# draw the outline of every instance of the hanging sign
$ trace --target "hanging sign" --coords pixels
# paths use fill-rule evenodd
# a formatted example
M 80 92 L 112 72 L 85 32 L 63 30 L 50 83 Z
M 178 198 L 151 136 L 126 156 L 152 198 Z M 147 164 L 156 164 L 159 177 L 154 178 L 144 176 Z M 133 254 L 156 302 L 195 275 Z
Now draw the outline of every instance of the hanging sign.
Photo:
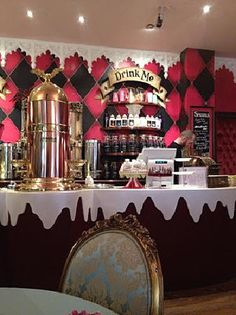
M 108 75 L 110 86 L 112 86 L 117 83 L 128 81 L 135 81 L 144 83 L 148 84 L 158 90 L 159 90 L 160 86 L 161 78 L 157 75 L 150 71 L 142 68 L 134 67 L 130 67 L 128 68 L 124 68 L 112 70 Z
M 108 76 L 108 80 L 104 81 L 100 86 L 101 93 L 103 99 L 115 89 L 115 84 L 124 82 L 129 81 L 134 81 L 138 82 L 145 83 L 151 86 L 155 89 L 153 93 L 157 95 L 159 100 L 159 105 L 165 107 L 166 96 L 167 92 L 165 88 L 160 85 L 161 81 L 160 77 L 149 70 L 137 67 L 130 67 L 126 68 L 121 68 L 115 69 L 109 72 Z

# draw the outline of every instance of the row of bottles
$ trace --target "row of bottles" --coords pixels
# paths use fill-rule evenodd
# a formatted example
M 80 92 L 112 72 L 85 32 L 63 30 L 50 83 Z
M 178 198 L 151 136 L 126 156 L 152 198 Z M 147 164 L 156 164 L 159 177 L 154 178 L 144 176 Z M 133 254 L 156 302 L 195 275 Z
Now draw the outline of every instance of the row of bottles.
M 106 128 L 110 127 L 111 128 L 125 128 L 129 127 L 132 128 L 137 127 L 150 128 L 154 128 L 158 130 L 160 130 L 162 125 L 162 119 L 160 115 L 155 116 L 148 116 L 150 115 L 144 116 L 140 116 L 137 114 L 133 116 L 132 114 L 127 114 L 129 115 L 123 114 L 122 116 L 119 114 L 115 116 L 114 114 L 110 115 L 106 112 L 104 116 L 104 127 Z
M 103 145 L 103 153 L 105 154 L 122 152 L 120 153 L 126 153 L 128 152 L 133 153 L 137 152 L 135 153 L 141 152 L 143 147 L 165 147 L 165 144 L 162 137 L 158 136 L 154 136 L 149 134 L 143 134 L 139 136 L 138 136 L 134 134 L 127 135 L 123 134 L 118 135 L 106 136 L 105 137 Z
M 121 87 L 118 92 L 113 92 L 112 97 L 112 102 L 117 103 L 121 102 L 126 102 L 131 104 L 134 103 L 149 103 L 158 104 L 158 96 L 153 91 L 149 91 L 145 90 L 142 88 L 129 88 Z

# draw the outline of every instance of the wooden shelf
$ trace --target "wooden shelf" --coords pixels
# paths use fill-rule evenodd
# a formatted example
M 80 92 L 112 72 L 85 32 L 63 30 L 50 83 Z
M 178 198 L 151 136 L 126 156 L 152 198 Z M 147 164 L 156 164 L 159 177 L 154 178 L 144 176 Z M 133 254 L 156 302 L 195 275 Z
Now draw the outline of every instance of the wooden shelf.
M 159 129 L 148 127 L 103 127 L 101 128 L 103 131 L 110 132 L 130 132 L 128 133 L 132 132 L 137 133 L 144 132 L 145 134 L 149 132 L 150 133 L 152 134 L 155 133 L 159 136 L 164 136 L 165 132 L 161 129 Z
M 164 133 L 164 131 L 163 130 L 149 127 L 102 127 L 102 130 L 107 131 L 138 131 L 153 132 Z
M 160 105 L 155 103 L 140 102 L 136 102 L 130 103 L 128 101 L 122 102 L 118 102 L 108 101 L 107 104 L 108 106 L 115 105 L 135 105 L 150 106 L 155 106 L 160 107 Z

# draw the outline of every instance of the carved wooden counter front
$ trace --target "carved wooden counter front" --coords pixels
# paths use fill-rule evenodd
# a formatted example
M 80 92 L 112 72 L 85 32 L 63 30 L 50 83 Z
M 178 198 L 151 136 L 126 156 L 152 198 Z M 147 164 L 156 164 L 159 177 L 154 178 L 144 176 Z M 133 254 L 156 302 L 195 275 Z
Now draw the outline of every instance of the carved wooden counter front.
M 198 189 L 189 189 L 167 189 L 163 190 L 155 189 L 147 190 L 103 189 L 59 192 L 44 192 L 40 193 L 30 192 L 17 192 L 4 190 L 0 191 L 0 244 L 1 248 L 0 265 L 0 286 L 17 286 L 50 289 L 57 289 L 63 266 L 70 249 L 82 232 L 95 224 L 96 220 L 106 218 L 117 212 L 121 212 L 124 216 L 131 213 L 136 214 L 141 223 L 149 229 L 151 235 L 157 242 L 163 271 L 166 290 L 180 289 L 220 282 L 236 275 L 235 267 L 236 263 L 236 217 L 235 212 L 236 188 Z

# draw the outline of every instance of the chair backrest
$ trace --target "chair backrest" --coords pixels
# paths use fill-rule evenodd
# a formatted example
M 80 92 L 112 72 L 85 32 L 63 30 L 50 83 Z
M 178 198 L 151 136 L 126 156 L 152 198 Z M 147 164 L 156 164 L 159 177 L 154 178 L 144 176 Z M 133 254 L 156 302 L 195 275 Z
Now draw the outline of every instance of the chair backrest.
M 60 283 L 59 290 L 65 293 L 81 297 L 106 307 L 121 315 L 158 315 L 163 314 L 163 281 L 160 263 L 156 246 L 154 242 L 150 237 L 147 229 L 140 225 L 135 216 L 130 215 L 123 219 L 121 215 L 117 214 L 106 220 L 97 222 L 93 228 L 82 234 L 82 236 L 73 247 L 66 261 Z

